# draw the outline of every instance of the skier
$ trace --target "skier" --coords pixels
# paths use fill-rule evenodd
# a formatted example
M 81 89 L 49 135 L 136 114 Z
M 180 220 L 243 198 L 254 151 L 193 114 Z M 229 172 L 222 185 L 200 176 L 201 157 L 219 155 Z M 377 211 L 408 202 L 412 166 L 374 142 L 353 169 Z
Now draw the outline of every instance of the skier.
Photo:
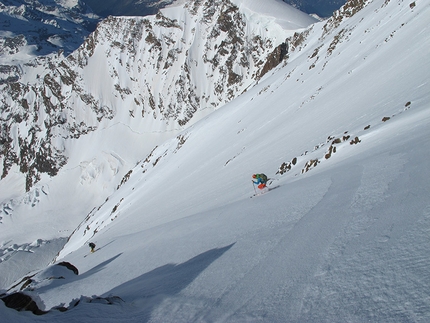
M 257 187 L 260 189 L 264 189 L 266 186 L 267 180 L 267 176 L 264 174 L 253 174 L 252 176 L 256 181 L 253 180 L 253 183 L 258 185 Z
M 89 246 L 91 249 L 91 251 L 92 253 L 96 251 L 95 250 L 96 245 L 92 242 L 91 243 L 90 241 Z

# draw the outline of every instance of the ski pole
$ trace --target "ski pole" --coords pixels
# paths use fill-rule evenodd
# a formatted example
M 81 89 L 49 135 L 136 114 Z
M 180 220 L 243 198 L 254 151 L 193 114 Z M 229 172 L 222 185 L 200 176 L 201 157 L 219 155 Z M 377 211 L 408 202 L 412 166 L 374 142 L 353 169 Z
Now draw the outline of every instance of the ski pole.
M 251 180 L 253 184 L 253 189 L 254 187 L 255 194 L 257 194 L 257 192 L 255 188 L 255 183 Z

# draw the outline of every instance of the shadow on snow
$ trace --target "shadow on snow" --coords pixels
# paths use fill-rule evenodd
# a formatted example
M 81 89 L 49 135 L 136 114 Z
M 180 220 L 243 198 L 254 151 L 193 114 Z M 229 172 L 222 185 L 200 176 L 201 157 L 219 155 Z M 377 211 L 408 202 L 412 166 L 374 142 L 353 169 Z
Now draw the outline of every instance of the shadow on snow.
M 138 277 L 119 286 L 104 294 L 105 297 L 112 295 L 120 296 L 126 303 L 141 300 L 143 304 L 139 305 L 139 310 L 144 318 L 141 318 L 144 322 L 148 320 L 153 309 L 158 305 L 166 298 L 175 295 L 192 283 L 194 279 L 212 263 L 220 257 L 234 245 L 234 243 L 224 247 L 212 249 L 200 254 L 181 264 L 167 264 L 157 268 Z

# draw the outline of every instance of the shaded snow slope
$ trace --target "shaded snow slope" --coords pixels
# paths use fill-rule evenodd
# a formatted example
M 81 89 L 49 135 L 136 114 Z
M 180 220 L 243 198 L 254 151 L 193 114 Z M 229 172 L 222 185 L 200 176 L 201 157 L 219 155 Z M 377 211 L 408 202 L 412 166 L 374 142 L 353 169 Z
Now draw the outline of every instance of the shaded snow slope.
M 423 322 L 430 320 L 428 234 L 430 227 L 429 182 L 430 123 L 429 58 L 426 50 L 430 45 L 428 29 L 429 4 L 423 0 L 414 4 L 395 1 L 360 2 L 360 7 L 347 6 L 330 20 L 317 24 L 290 40 L 291 50 L 287 62 L 266 75 L 256 86 L 155 149 L 146 159 L 130 170 L 120 187 L 104 203 L 97 206 L 76 229 L 55 261 L 69 261 L 79 269 L 79 275 L 60 280 L 31 282 L 23 290 L 34 297 L 40 308 L 46 310 L 59 305 L 72 307 L 64 313 L 55 311 L 39 317 L 13 312 L 0 304 L 0 311 L 13 321 L 24 322 L 29 317 L 36 322 L 64 321 L 127 322 Z M 256 172 L 267 173 L 272 190 L 256 197 L 250 175 Z M 94 241 L 99 249 L 92 255 L 87 244 Z

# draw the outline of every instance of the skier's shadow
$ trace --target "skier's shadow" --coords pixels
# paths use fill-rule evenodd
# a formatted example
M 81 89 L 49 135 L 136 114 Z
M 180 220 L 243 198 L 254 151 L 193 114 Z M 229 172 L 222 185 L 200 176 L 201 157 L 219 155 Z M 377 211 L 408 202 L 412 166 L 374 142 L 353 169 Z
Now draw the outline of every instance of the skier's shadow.
M 152 310 L 166 298 L 177 294 L 186 287 L 203 271 L 213 262 L 220 257 L 234 245 L 234 243 L 225 247 L 212 249 L 200 254 L 181 264 L 166 264 L 142 275 L 115 288 L 103 295 L 104 297 L 113 296 L 118 296 L 127 303 L 139 303 L 140 311 L 143 317 L 140 317 L 141 322 L 145 322 L 150 318 Z
M 88 277 L 98 272 L 104 268 L 111 262 L 122 255 L 122 253 L 120 253 L 115 256 L 101 263 L 89 270 L 82 274 L 78 276 L 77 276 L 76 280 L 80 280 Z

